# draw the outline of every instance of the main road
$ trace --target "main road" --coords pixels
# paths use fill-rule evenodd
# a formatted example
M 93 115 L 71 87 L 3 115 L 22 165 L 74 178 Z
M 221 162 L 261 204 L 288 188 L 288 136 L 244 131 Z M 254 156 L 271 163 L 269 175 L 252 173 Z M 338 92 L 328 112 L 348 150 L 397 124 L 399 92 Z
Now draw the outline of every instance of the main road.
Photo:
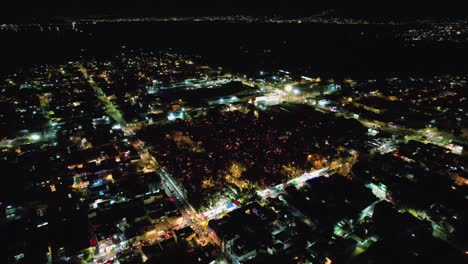
M 368 128 L 376 128 L 381 131 L 402 137 L 407 141 L 411 139 L 426 144 L 431 143 L 440 147 L 446 148 L 450 143 L 455 142 L 458 144 L 468 144 L 468 140 L 462 137 L 457 137 L 448 132 L 440 131 L 435 131 L 434 128 L 415 129 L 401 126 L 389 127 L 386 123 L 376 120 L 372 120 L 363 118 L 350 112 L 331 111 L 316 104 L 314 104 L 315 109 L 322 112 L 333 113 L 338 116 L 344 117 L 348 119 L 353 118 L 360 122 L 363 125 Z M 260 89 L 265 93 L 281 90 L 287 84 L 294 85 L 297 83 L 285 83 L 273 84 L 257 82 L 240 77 L 238 78 L 244 82 L 248 82 L 250 86 L 262 88 Z M 302 97 L 292 96 L 290 94 L 284 97 L 284 102 L 290 102 L 292 103 L 303 102 Z M 460 153 L 454 152 L 454 154 L 461 155 Z
M 143 161 L 152 166 L 158 173 L 161 177 L 164 189 L 168 195 L 168 196 L 176 198 L 175 202 L 184 219 L 186 224 L 190 224 L 198 235 L 201 244 L 206 244 L 210 242 L 214 242 L 209 235 L 207 228 L 202 223 L 202 222 L 193 206 L 188 202 L 183 192 L 174 181 L 164 168 L 161 168 L 155 158 L 150 152 L 143 141 L 139 139 L 135 139 L 140 144 L 133 144 Z M 125 120 L 120 112 L 117 108 L 93 79 L 93 76 L 89 74 L 86 68 L 81 64 L 77 64 L 76 66 L 83 75 L 96 94 L 99 100 L 104 104 L 107 114 L 119 125 L 126 136 L 135 136 L 136 134 Z

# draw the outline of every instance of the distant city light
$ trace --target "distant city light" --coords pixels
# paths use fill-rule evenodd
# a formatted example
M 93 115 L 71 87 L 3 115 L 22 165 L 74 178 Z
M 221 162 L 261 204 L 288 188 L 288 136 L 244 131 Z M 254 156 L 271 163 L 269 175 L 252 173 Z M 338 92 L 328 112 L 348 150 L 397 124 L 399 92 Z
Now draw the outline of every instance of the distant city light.
M 294 89 L 293 92 L 294 95 L 299 95 L 300 93 L 301 92 L 297 89 Z
M 284 89 L 285 89 L 286 92 L 290 92 L 293 91 L 293 86 L 289 84 L 287 85 L 286 85 Z

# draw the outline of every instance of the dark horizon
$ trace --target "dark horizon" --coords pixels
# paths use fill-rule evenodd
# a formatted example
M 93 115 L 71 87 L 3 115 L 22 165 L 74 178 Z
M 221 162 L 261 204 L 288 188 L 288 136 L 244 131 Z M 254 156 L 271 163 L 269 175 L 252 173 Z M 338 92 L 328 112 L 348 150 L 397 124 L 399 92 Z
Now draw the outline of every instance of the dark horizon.
M 333 10 L 333 14 L 340 16 L 357 17 L 373 19 L 392 19 L 451 18 L 466 18 L 467 15 L 460 0 L 441 3 L 428 3 L 396 1 L 355 1 L 351 3 L 340 3 L 336 1 L 318 1 L 314 3 L 302 3 L 298 1 L 286 1 L 278 3 L 238 1 L 211 1 L 193 2 L 177 1 L 153 2 L 147 1 L 129 4 L 125 3 L 109 3 L 109 1 L 94 3 L 90 1 L 80 1 L 69 3 L 55 3 L 51 2 L 29 3 L 25 1 L 18 1 L 4 5 L 0 14 L 0 22 L 44 22 L 63 17 L 94 17 L 98 16 L 125 17 L 141 17 L 145 16 L 154 17 L 181 16 L 224 16 L 235 15 L 268 16 L 298 17 L 315 15 L 324 12 Z

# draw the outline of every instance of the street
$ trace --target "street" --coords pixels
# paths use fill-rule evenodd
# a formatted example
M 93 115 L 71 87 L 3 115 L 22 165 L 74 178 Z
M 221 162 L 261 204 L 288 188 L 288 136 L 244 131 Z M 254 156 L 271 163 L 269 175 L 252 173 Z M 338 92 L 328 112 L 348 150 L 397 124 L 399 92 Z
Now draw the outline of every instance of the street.
M 185 227 L 186 225 L 190 225 L 198 235 L 199 241 L 203 247 L 209 243 L 217 244 L 209 235 L 207 228 L 202 224 L 203 220 L 199 218 L 198 214 L 191 204 L 186 199 L 182 192 L 173 181 L 168 173 L 164 169 L 159 167 L 157 161 L 145 145 L 145 143 L 139 139 L 135 140 L 140 144 L 134 144 L 134 146 L 142 158 L 144 162 L 150 165 L 161 177 L 163 184 L 163 188 L 168 196 L 175 198 L 174 202 L 184 219 L 184 225 L 178 227 L 178 229 Z M 96 83 L 88 73 L 86 68 L 83 65 L 79 64 L 76 66 L 86 79 L 95 92 L 100 101 L 105 105 L 106 112 L 116 123 L 120 125 L 120 128 L 126 136 L 134 136 L 135 133 L 125 120 L 119 110 L 115 106 L 107 97 L 100 87 Z M 105 253 L 105 254 L 96 256 L 96 260 L 108 260 L 116 256 L 114 254 Z M 138 237 L 137 240 L 153 242 L 157 239 L 151 239 L 151 237 L 145 236 L 143 237 Z M 141 244 L 139 250 L 142 255 L 142 259 L 147 258 L 141 250 Z

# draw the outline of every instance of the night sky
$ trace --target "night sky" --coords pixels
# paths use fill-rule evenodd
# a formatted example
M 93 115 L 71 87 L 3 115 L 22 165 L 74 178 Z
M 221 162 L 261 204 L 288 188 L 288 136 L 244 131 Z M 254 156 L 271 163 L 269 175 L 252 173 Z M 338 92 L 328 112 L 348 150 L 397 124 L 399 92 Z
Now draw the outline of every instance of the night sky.
M 332 9 L 339 15 L 364 17 L 369 18 L 388 18 L 461 17 L 466 17 L 467 13 L 461 1 L 454 0 L 434 1 L 409 0 L 405 1 L 400 0 L 350 1 L 322 0 L 296 1 L 298 0 L 276 1 L 252 0 L 248 1 L 242 0 L 227 0 L 209 1 L 205 0 L 195 1 L 167 0 L 163 1 L 157 0 L 110 1 L 106 0 L 94 1 L 85 0 L 63 1 L 34 1 L 19 0 L 8 3 L 3 3 L 0 12 L 0 22 L 38 20 L 46 20 L 58 17 L 71 16 L 190 16 L 243 14 L 257 16 L 269 16 L 273 15 L 288 16 L 308 16 Z

